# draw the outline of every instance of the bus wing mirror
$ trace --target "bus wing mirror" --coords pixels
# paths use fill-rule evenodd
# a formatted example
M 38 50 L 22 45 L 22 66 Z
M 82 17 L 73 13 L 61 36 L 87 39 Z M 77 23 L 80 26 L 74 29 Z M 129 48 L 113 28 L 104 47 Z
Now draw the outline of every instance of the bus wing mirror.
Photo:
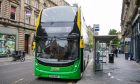
M 84 41 L 82 35 L 80 38 L 80 48 L 84 48 Z
M 36 40 L 36 35 L 34 34 L 32 45 L 32 49 L 33 51 L 36 47 L 36 42 L 37 38 Z
M 36 44 L 33 40 L 32 45 L 32 49 L 33 51 L 36 47 Z

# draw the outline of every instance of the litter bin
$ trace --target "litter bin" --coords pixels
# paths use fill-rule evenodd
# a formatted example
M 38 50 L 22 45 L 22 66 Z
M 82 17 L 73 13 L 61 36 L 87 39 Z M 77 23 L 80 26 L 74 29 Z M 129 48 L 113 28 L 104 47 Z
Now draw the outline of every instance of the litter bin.
M 114 63 L 114 54 L 113 53 L 109 53 L 109 63 Z
M 128 52 L 125 52 L 125 60 L 128 60 L 129 54 Z

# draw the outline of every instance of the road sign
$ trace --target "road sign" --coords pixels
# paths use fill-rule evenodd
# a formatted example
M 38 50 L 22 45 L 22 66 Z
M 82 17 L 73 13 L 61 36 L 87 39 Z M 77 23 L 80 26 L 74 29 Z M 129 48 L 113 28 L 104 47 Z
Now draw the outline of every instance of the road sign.
M 99 24 L 94 24 L 93 27 L 94 31 L 99 31 Z

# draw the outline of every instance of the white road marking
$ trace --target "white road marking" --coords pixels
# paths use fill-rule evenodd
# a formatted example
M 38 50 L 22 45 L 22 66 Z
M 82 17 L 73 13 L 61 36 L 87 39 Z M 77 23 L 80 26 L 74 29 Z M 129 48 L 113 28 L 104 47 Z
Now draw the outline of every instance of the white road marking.
M 120 79 L 116 79 L 120 81 L 122 80 Z
M 16 83 L 21 81 L 25 78 L 22 78 L 16 81 L 14 82 Z
M 112 78 L 114 78 L 114 76 L 109 77 Z
M 111 76 L 111 73 L 109 71 L 108 76 Z

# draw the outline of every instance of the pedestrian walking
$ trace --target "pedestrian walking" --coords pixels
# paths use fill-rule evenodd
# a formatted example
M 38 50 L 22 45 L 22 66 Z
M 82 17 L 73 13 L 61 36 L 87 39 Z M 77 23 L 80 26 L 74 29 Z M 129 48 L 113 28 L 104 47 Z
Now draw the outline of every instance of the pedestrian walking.
M 118 52 L 118 49 L 116 48 L 114 48 L 113 52 L 116 57 L 118 57 L 118 54 L 117 56 Z

